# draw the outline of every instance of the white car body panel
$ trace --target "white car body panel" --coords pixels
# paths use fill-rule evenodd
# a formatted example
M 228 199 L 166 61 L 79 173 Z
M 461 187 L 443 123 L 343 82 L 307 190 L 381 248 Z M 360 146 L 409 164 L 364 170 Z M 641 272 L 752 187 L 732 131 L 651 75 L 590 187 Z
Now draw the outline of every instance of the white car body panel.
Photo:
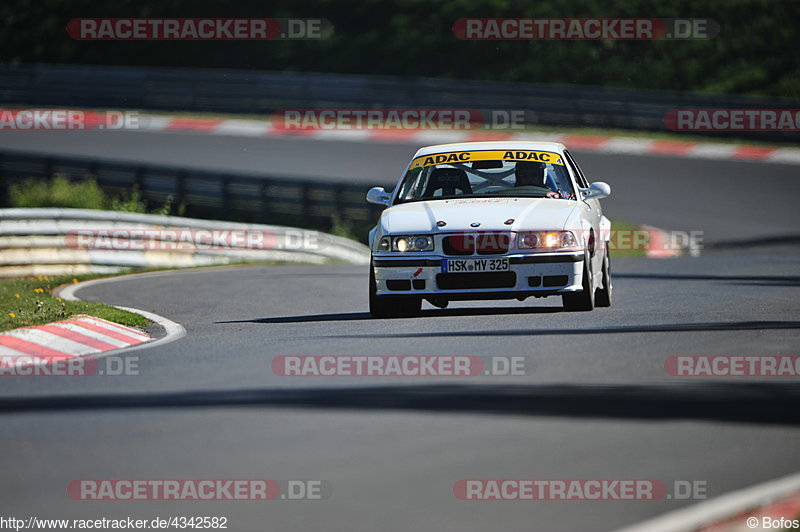
M 470 230 L 470 224 L 476 222 L 480 223 L 480 229 L 485 231 L 512 230 L 523 230 L 527 227 L 540 227 L 544 229 L 562 230 L 575 205 L 575 201 L 529 198 L 466 198 L 428 201 L 402 204 L 386 209 L 380 219 L 382 234 L 425 233 L 439 232 L 436 221 L 447 220 L 445 230 Z M 512 225 L 503 224 L 508 219 L 515 219 Z

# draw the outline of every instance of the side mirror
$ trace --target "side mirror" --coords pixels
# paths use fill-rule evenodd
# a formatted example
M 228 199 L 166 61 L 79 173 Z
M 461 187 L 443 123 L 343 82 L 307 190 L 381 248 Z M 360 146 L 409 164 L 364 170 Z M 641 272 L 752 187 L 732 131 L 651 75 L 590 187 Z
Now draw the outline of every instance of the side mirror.
M 386 192 L 383 187 L 372 187 L 368 192 L 366 196 L 366 202 L 374 204 L 388 206 L 391 200 L 391 194 Z
M 588 188 L 584 188 L 580 189 L 583 194 L 584 199 L 601 199 L 610 196 L 611 192 L 611 186 L 604 182 L 592 182 Z

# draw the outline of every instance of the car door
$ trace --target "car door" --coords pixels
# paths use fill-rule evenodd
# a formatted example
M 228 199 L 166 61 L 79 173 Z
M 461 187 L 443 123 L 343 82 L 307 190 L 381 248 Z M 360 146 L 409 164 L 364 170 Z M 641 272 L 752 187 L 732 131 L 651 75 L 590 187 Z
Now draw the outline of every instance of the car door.
M 596 278 L 602 269 L 603 254 L 596 252 L 600 248 L 601 222 L 603 218 L 602 209 L 599 200 L 584 197 L 584 195 L 578 190 L 578 200 L 582 206 L 582 223 L 585 223 L 584 229 L 587 236 L 584 240 L 587 244 L 591 260 L 591 268 Z M 565 150 L 565 154 L 569 169 L 573 175 L 579 188 L 588 188 L 589 184 L 580 168 L 575 161 L 569 152 Z M 591 239 L 587 237 L 591 234 Z M 594 283 L 598 283 L 597 278 Z

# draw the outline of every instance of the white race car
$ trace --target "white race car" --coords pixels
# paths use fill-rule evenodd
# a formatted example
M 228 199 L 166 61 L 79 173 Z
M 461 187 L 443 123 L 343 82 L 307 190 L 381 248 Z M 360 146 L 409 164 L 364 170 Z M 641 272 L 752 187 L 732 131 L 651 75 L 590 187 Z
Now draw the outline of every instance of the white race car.
M 387 206 L 370 234 L 371 262 L 369 296 L 371 315 L 378 317 L 412 316 L 420 312 L 423 299 L 442 309 L 454 300 L 513 299 L 559 295 L 566 310 L 587 310 L 611 304 L 612 289 L 607 241 L 610 234 L 610 221 L 604 217 L 598 200 L 611 194 L 609 185 L 602 182 L 589 183 L 563 144 L 547 142 L 475 142 L 424 147 L 418 151 L 391 194 L 378 186 L 369 190 L 366 201 Z

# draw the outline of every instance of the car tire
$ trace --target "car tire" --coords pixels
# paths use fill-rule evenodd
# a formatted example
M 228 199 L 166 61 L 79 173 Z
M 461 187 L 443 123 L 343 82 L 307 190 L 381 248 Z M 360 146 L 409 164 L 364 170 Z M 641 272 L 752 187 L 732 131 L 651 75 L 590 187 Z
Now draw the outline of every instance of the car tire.
M 612 302 L 612 295 L 613 287 L 610 275 L 610 258 L 608 250 L 606 248 L 602 271 L 602 280 L 603 286 L 595 291 L 595 307 L 610 307 Z
M 374 268 L 370 266 L 369 308 L 370 313 L 373 317 L 382 318 L 412 317 L 418 315 L 421 311 L 422 299 L 417 297 L 389 297 L 377 295 L 376 281 L 375 279 Z
M 587 255 L 584 261 L 583 278 L 582 284 L 583 288 L 580 292 L 568 293 L 562 295 L 562 303 L 565 311 L 590 311 L 594 309 L 595 305 L 595 291 L 592 285 L 592 280 L 589 267 L 590 258 Z

